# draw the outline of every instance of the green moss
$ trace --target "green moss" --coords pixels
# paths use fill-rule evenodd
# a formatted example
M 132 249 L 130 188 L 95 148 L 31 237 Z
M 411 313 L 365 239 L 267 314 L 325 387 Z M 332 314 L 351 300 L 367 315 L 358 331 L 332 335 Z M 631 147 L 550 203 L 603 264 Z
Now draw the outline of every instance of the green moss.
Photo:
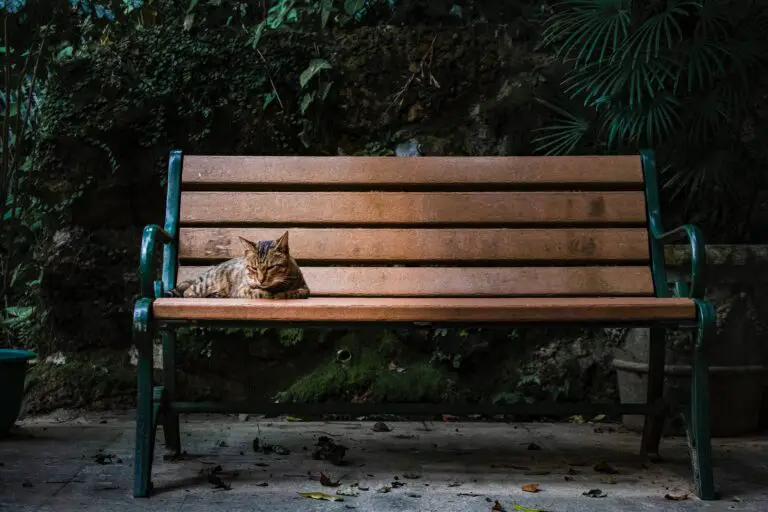
M 447 371 L 429 363 L 429 358 L 408 351 L 392 332 L 386 331 L 380 333 L 350 332 L 336 343 L 334 353 L 342 348 L 352 352 L 352 360 L 346 364 L 338 363 L 333 355 L 301 377 L 276 397 L 283 402 L 316 402 L 331 399 L 363 399 L 374 402 L 439 401 L 450 399 L 454 392 L 454 383 Z M 396 356 L 398 361 L 394 368 L 390 370 L 390 364 Z

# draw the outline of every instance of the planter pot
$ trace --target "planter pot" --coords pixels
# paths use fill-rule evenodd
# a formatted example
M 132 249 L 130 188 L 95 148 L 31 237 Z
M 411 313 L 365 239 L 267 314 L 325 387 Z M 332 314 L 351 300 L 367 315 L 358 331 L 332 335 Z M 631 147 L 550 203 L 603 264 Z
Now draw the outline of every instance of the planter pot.
M 710 411 L 712 419 L 711 436 L 716 437 L 731 437 L 753 433 L 759 429 L 760 411 L 765 383 L 766 367 L 761 365 L 749 366 L 710 366 Z M 617 371 L 621 404 L 646 402 L 648 365 L 646 363 L 616 359 L 613 364 Z M 665 397 L 677 403 L 686 401 L 690 394 L 690 386 L 691 366 L 681 365 L 665 365 Z M 641 431 L 643 427 L 644 415 L 623 415 L 623 423 L 628 429 Z M 683 435 L 682 425 L 673 425 L 668 421 L 665 429 L 667 434 L 676 435 Z
M 28 361 L 36 356 L 33 352 L 21 350 L 5 349 L 0 349 L 0 389 L 3 393 L 0 393 L 0 437 L 6 436 L 14 424 L 20 411 L 24 390 Z

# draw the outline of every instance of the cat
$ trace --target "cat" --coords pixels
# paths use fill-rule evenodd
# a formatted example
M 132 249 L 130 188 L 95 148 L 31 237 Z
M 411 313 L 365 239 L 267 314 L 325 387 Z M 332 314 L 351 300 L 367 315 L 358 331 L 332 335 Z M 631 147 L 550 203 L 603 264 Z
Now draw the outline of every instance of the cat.
M 181 282 L 172 290 L 166 293 L 166 297 L 253 298 L 278 299 L 303 299 L 309 297 L 310 292 L 297 263 L 290 255 L 288 240 L 288 231 L 276 240 L 264 240 L 255 242 L 239 237 L 245 248 L 244 256 L 231 259 L 207 270 L 198 277 Z

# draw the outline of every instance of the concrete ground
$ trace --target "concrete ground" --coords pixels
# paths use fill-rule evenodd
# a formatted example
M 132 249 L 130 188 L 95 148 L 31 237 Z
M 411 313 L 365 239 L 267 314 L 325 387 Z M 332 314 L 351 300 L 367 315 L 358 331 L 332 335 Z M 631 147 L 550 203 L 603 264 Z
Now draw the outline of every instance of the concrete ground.
M 164 460 L 162 448 L 156 456 L 154 473 L 155 495 L 149 499 L 131 498 L 134 432 L 131 414 L 98 415 L 65 412 L 22 421 L 13 436 L 0 442 L 0 510 L 25 511 L 270 511 L 452 511 L 533 510 L 556 512 L 581 511 L 609 511 L 768 510 L 768 437 L 715 441 L 716 481 L 723 498 L 717 502 L 701 502 L 693 496 L 675 502 L 664 496 L 683 498 L 691 491 L 690 468 L 683 439 L 665 439 L 662 446 L 665 462 L 642 465 L 637 455 L 640 437 L 607 424 L 516 424 L 461 422 L 410 423 L 387 422 L 390 432 L 374 432 L 372 421 L 308 422 L 209 415 L 197 415 L 182 419 L 182 442 L 187 455 L 180 460 Z M 343 467 L 311 457 L 321 435 L 348 447 Z M 337 491 L 353 493 L 338 502 L 319 501 L 299 495 L 303 492 L 323 492 L 335 497 Z M 291 453 L 254 453 L 253 442 L 257 436 L 261 444 L 280 445 Z M 320 474 L 341 482 L 339 487 L 322 486 Z M 619 472 L 614 475 L 598 473 L 594 466 L 600 463 Z M 538 484 L 539 493 L 522 492 L 524 484 Z M 593 498 L 582 494 L 596 488 L 605 497 Z M 231 489 L 216 489 L 212 482 L 220 482 Z

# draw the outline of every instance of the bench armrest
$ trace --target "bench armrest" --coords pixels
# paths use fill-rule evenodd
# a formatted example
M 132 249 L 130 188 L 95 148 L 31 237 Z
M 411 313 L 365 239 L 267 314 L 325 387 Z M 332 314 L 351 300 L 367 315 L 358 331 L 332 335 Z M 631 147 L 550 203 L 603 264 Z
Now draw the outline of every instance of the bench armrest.
M 141 297 L 153 299 L 157 295 L 154 284 L 156 274 L 155 267 L 155 250 L 156 242 L 159 241 L 165 245 L 173 242 L 173 238 L 169 233 L 159 226 L 154 224 L 145 226 L 143 231 L 140 254 L 140 289 Z
M 674 285 L 676 296 L 681 296 L 700 299 L 704 297 L 704 270 L 706 262 L 706 256 L 703 236 L 699 228 L 693 225 L 686 224 L 669 231 L 661 233 L 653 233 L 654 237 L 663 244 L 686 237 L 690 243 L 691 251 L 691 276 L 690 281 L 691 283 L 690 290 L 684 281 L 677 281 Z

